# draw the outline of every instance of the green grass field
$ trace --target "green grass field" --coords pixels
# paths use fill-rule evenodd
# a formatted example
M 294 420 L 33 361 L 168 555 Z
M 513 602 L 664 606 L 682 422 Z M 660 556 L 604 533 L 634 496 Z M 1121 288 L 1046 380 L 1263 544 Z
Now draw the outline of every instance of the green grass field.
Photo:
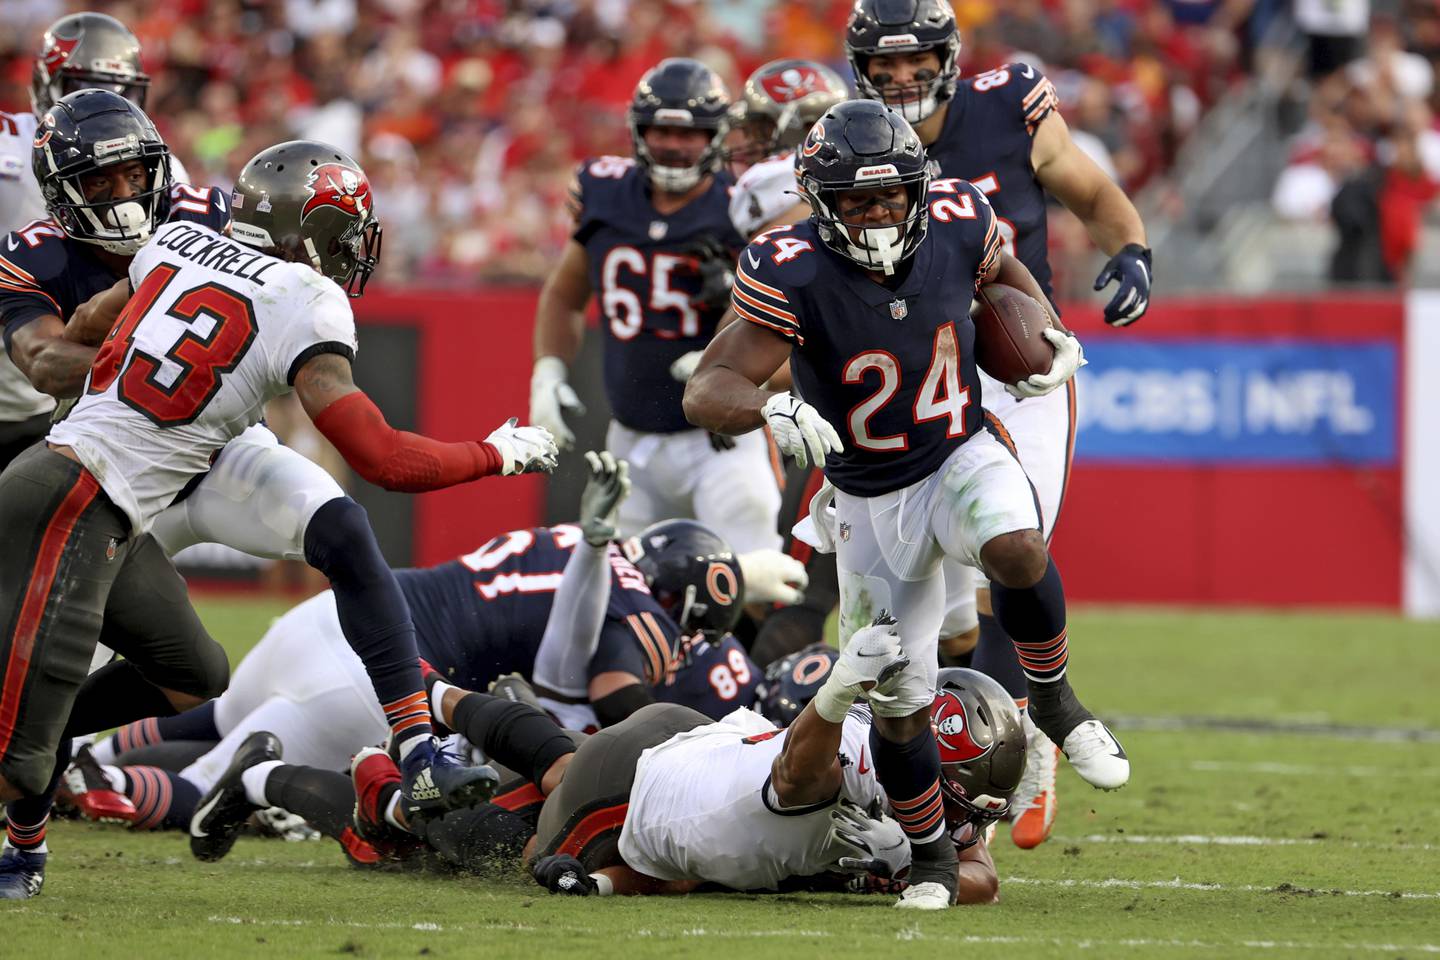
M 185 837 L 63 822 L 53 827 L 47 887 L 37 900 L 0 908 L 0 957 L 284 957 L 338 955 L 378 957 L 746 957 L 963 955 L 1016 957 L 1417 956 L 1440 954 L 1440 638 L 1437 627 L 1363 615 L 1286 615 L 1088 608 L 1072 617 L 1072 678 L 1090 704 L 1114 719 L 1135 765 L 1132 783 L 1118 794 L 1096 793 L 1062 768 L 1060 810 L 1053 839 L 1034 852 L 1014 849 L 1001 827 L 995 854 L 1002 878 L 1002 904 L 917 917 L 891 909 L 889 897 L 697 896 L 672 899 L 552 899 L 518 877 L 512 882 L 363 873 L 350 869 L 334 844 L 242 840 L 227 860 L 207 867 L 190 859 Z M 203 601 L 204 620 L 237 658 L 258 636 L 279 604 Z

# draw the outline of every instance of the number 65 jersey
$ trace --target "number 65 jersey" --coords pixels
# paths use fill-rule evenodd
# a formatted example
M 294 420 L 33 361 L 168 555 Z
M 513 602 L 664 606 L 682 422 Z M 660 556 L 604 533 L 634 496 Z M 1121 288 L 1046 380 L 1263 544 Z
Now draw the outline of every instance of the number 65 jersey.
M 204 225 L 174 221 L 161 227 L 129 265 L 133 295 L 94 361 L 82 397 L 67 419 L 55 425 L 48 437 L 51 443 L 71 446 L 114 503 L 127 515 L 136 534 L 147 530 L 155 515 L 173 502 L 191 478 L 206 472 L 221 446 L 261 419 L 264 403 L 291 390 L 298 370 L 312 357 L 329 351 L 352 359 L 357 346 L 352 312 L 342 288 L 304 264 L 285 262 L 228 239 Z
M 994 213 L 982 193 L 965 180 L 941 180 L 930 184 L 928 233 L 886 286 L 874 281 L 861 267 L 826 247 L 811 221 L 763 232 L 742 252 L 731 301 L 738 316 L 791 342 L 791 367 L 797 392 L 838 430 L 845 449 L 826 458 L 825 475 L 839 489 L 854 496 L 873 497 L 905 487 L 935 472 L 957 446 L 982 428 L 981 392 L 974 357 L 975 329 L 969 314 L 978 278 L 992 269 L 1003 249 Z

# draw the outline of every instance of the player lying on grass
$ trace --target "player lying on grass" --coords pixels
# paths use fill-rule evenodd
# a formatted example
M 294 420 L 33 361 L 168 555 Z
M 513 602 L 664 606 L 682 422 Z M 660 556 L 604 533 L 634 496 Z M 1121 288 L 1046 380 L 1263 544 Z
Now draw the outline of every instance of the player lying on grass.
M 683 893 L 708 885 L 733 890 L 894 890 L 910 865 L 904 832 L 885 812 L 887 800 L 868 757 L 870 712 L 854 705 L 858 696 L 885 697 L 904 658 L 889 618 L 861 632 L 795 723 L 783 731 L 743 708 L 716 723 L 679 704 L 654 704 L 592 737 L 568 736 L 545 716 L 526 705 L 437 683 L 431 688 L 443 718 L 520 778 L 498 793 L 493 803 L 410 827 L 396 811 L 397 770 L 381 750 L 364 750 L 352 765 L 352 778 L 273 761 L 280 744 L 268 733 L 255 733 L 201 807 L 192 829 L 192 848 L 203 860 L 222 855 L 237 828 L 258 807 L 281 805 L 341 839 L 353 861 L 364 863 L 423 850 L 467 871 L 482 871 L 524 856 L 541 886 L 566 894 Z M 1024 744 L 1017 707 L 997 684 L 971 670 L 944 670 L 931 712 L 944 751 L 941 790 L 948 837 L 959 849 L 955 879 L 957 903 L 987 903 L 996 900 L 999 883 L 984 844 L 984 828 L 1003 813 L 1022 772 Z
M 724 541 L 689 520 L 656 524 L 629 549 L 633 564 L 613 541 L 613 513 L 629 488 L 624 465 L 606 454 L 588 456 L 592 474 L 582 496 L 580 525 L 510 531 L 461 559 L 434 568 L 396 572 L 415 622 L 420 654 L 451 683 L 481 690 L 508 673 L 535 679 L 545 705 L 565 726 L 580 730 L 612 725 L 653 700 L 684 702 L 715 718 L 753 700 L 761 674 L 729 632 L 738 616 L 745 583 Z M 368 697 L 363 667 L 340 635 L 334 601 L 327 592 L 305 602 L 280 618 L 239 666 L 228 690 L 218 699 L 185 714 L 133 723 L 82 756 L 69 774 L 79 809 L 120 809 L 110 792 L 121 791 L 133 804 L 130 819 L 141 828 L 188 825 L 196 803 L 224 771 L 241 743 L 255 730 L 272 730 L 285 743 L 293 763 L 344 771 L 355 751 L 385 739 L 384 719 Z

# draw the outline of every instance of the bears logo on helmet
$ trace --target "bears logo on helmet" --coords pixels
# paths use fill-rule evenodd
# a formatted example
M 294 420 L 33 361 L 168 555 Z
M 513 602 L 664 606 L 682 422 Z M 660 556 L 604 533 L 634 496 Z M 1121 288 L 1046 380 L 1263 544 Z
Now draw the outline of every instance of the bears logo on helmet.
M 370 213 L 371 189 L 367 178 L 358 170 L 336 162 L 318 165 L 308 176 L 305 187 L 312 194 L 302 207 L 300 216 L 302 221 L 313 211 L 323 206 L 332 206 L 351 216 L 363 218 Z
M 762 77 L 759 81 L 767 93 L 778 103 L 787 103 L 824 88 L 820 76 L 812 67 L 800 66 L 785 69 L 778 74 Z
M 823 147 L 825 140 L 825 129 L 822 122 L 818 121 L 812 126 L 805 143 L 800 152 L 805 157 L 812 157 Z
M 707 590 L 713 599 L 719 604 L 728 606 L 734 602 L 739 589 L 735 575 L 729 563 L 717 562 L 712 562 L 707 570 L 706 579 Z
M 970 734 L 964 705 L 955 693 L 942 689 L 937 694 L 932 709 L 932 721 L 940 748 L 942 763 L 964 763 L 982 758 L 993 749 L 993 744 L 983 747 L 976 743 Z

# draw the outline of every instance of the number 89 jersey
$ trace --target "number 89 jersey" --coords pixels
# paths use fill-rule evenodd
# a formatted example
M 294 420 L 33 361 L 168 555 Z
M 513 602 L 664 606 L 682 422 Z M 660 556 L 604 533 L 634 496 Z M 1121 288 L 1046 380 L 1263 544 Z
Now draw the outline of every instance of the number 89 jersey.
M 724 310 L 693 301 L 702 286 L 693 244 L 705 237 L 716 240 L 733 256 L 745 244 L 728 217 L 731 180 L 725 174 L 715 174 L 707 190 L 671 215 L 662 215 L 653 207 L 647 174 L 630 159 L 610 156 L 582 163 L 571 191 L 576 227 L 573 238 L 587 250 L 591 288 L 599 303 L 605 338 L 604 373 L 606 392 L 616 421 L 636 431 L 667 434 L 692 429 L 680 409 L 684 385 L 672 377 L 668 368 L 683 354 L 706 347 Z
M 162 226 L 129 265 L 133 295 L 92 364 L 84 394 L 67 419 L 55 425 L 48 440 L 72 447 L 137 533 L 147 529 L 156 514 L 172 503 L 190 479 L 206 471 L 219 448 L 260 419 L 265 402 L 290 390 L 300 366 L 316 355 L 332 351 L 352 359 L 357 346 L 350 304 L 340 287 L 303 264 L 285 262 L 230 240 L 201 224 L 172 222 Z
M 978 279 L 996 264 L 1003 248 L 995 216 L 983 194 L 967 181 L 942 180 L 931 183 L 928 232 L 911 257 L 899 266 L 890 286 L 876 282 L 859 266 L 823 245 L 812 221 L 762 232 L 741 254 L 731 300 L 737 315 L 791 342 L 791 367 L 798 392 L 841 434 L 845 449 L 826 458 L 825 475 L 839 489 L 854 496 L 874 497 L 909 485 L 933 473 L 957 446 L 982 427 L 981 390 L 974 358 L 975 329 L 969 313 Z

